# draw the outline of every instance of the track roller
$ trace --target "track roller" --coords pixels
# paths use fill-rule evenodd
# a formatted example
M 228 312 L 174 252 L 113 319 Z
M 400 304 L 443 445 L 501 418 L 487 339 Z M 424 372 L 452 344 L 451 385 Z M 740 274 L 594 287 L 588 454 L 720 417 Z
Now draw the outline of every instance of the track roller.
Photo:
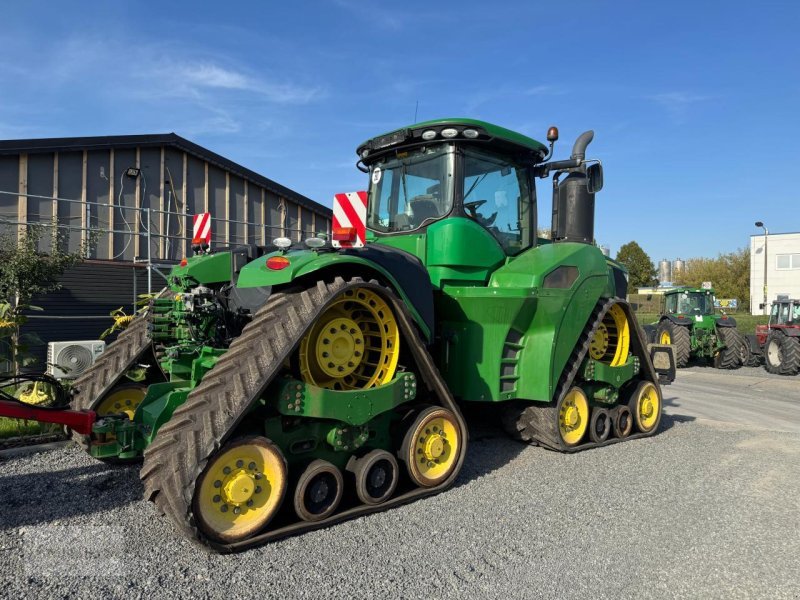
M 630 409 L 625 405 L 618 405 L 612 409 L 611 414 L 613 425 L 614 436 L 622 440 L 632 433 L 633 426 L 633 420 Z
M 399 470 L 397 461 L 393 455 L 384 450 L 375 449 L 362 457 L 355 460 L 350 469 L 354 473 L 357 493 L 358 497 L 364 504 L 373 505 L 381 504 L 389 499 L 395 491 L 399 477 Z
M 277 446 L 262 436 L 248 436 L 233 441 L 212 456 L 199 479 L 194 501 L 194 513 L 204 532 L 211 537 L 224 542 L 233 542 L 247 538 L 267 524 L 280 508 L 287 486 L 287 468 L 285 458 Z
M 610 435 L 612 428 L 612 421 L 608 409 L 599 407 L 594 407 L 591 412 L 589 428 L 590 436 L 591 441 L 598 444 L 603 443 Z
M 312 462 L 301 475 L 296 487 L 294 497 L 294 506 L 296 514 L 304 521 L 316 521 L 326 518 L 335 512 L 342 498 L 344 485 L 342 473 L 336 466 L 325 460 L 317 459 Z
M 402 445 L 401 456 L 407 467 L 408 473 L 414 483 L 423 487 L 435 486 L 447 479 L 456 467 L 463 436 L 455 416 L 450 410 L 439 407 L 428 407 L 421 412 L 407 432 Z

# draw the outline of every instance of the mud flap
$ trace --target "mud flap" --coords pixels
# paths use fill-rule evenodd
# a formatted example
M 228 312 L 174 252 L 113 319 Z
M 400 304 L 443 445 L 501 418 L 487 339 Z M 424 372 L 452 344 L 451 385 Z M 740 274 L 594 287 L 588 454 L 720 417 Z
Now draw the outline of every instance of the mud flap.
M 658 344 L 648 344 L 647 349 L 654 369 L 658 377 L 660 385 L 668 385 L 674 381 L 676 376 L 676 365 L 674 355 L 674 350 L 672 345 Z

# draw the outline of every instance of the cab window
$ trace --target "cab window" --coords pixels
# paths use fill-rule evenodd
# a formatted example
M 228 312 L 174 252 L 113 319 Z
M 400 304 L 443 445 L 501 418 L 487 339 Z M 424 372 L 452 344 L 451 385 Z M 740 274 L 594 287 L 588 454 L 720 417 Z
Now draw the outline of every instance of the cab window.
M 468 148 L 464 153 L 463 206 L 465 214 L 487 229 L 498 241 L 509 255 L 517 254 L 531 245 L 532 217 L 533 213 L 528 168 L 500 157 Z

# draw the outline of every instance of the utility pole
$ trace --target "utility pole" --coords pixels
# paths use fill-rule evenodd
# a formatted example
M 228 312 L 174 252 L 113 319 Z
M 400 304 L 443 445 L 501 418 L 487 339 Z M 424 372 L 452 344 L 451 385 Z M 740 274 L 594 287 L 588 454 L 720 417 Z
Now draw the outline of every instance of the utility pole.
M 769 313 L 768 302 L 768 281 L 767 277 L 768 261 L 767 255 L 768 247 L 768 230 L 762 221 L 756 221 L 754 226 L 764 228 L 764 274 L 763 297 L 763 307 L 765 315 Z

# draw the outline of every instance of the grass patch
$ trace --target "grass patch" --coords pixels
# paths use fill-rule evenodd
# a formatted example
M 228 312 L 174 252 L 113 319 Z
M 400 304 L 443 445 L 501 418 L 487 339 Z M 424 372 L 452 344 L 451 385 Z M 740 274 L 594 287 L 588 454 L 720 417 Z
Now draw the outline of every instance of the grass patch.
M 730 314 L 736 321 L 738 330 L 743 334 L 754 334 L 756 324 L 767 324 L 769 319 L 768 315 L 753 315 L 744 313 L 738 314 Z M 637 313 L 636 315 L 638 320 L 641 325 L 652 324 L 658 320 L 658 314 L 644 313 Z
M 42 424 L 35 421 L 29 421 L 25 420 L 0 417 L 0 439 L 5 439 L 14 437 L 38 435 L 51 432 L 51 424 Z

